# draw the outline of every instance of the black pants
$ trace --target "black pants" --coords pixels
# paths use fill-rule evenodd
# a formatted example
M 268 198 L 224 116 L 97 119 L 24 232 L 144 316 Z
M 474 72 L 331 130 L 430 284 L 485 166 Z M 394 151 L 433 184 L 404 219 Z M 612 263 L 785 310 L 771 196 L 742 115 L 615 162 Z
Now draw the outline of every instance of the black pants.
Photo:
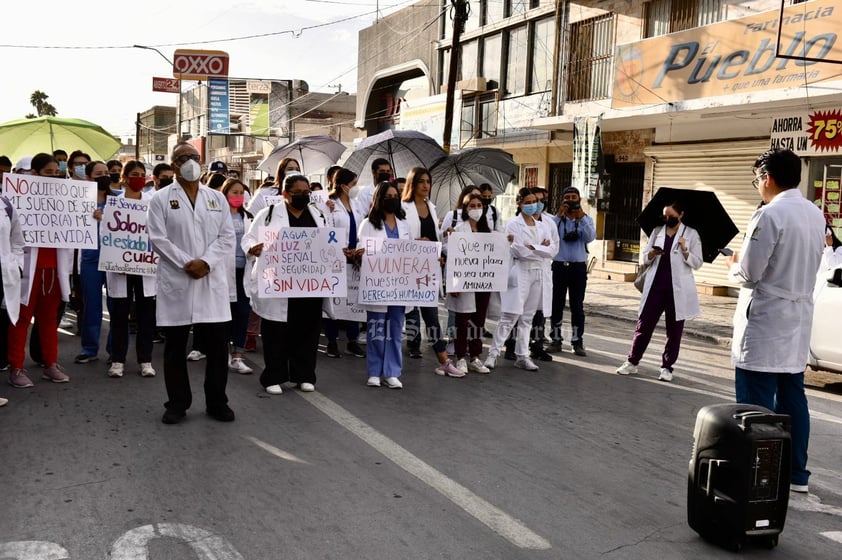
M 562 333 L 563 314 L 568 295 L 571 315 L 571 324 L 572 330 L 571 343 L 575 346 L 582 345 L 585 327 L 584 301 L 587 282 L 587 262 L 576 262 L 570 263 L 552 262 L 553 288 L 551 330 L 552 340 L 560 342 L 563 338 Z
M 166 339 L 164 351 L 164 374 L 168 400 L 165 404 L 166 409 L 178 412 L 185 412 L 192 405 L 192 394 L 190 386 L 186 356 L 188 339 L 191 325 L 163 327 Z M 208 343 L 204 387 L 207 410 L 217 410 L 228 402 L 226 391 L 228 372 L 228 322 L 221 323 L 202 323 L 192 325 L 194 332 L 199 332 Z
M 263 344 L 265 367 L 260 377 L 260 382 L 263 387 L 289 382 L 298 383 L 316 383 L 316 359 L 321 327 L 322 298 L 291 298 L 288 302 L 288 322 L 271 321 L 263 318 L 261 322 L 261 333 Z
M 135 316 L 137 324 L 136 347 L 137 363 L 144 363 L 151 362 L 151 358 L 155 325 L 155 302 L 154 297 L 143 297 L 143 277 L 136 275 L 126 275 L 127 298 L 112 298 L 111 330 L 112 334 L 112 362 L 126 363 L 129 340 L 129 316 L 132 303 L 135 303 Z
M 420 322 L 422 317 L 426 328 L 427 337 L 436 353 L 441 353 L 446 350 L 447 344 L 442 337 L 442 331 L 439 320 L 438 311 L 438 306 L 434 307 L 413 307 L 406 315 L 406 322 L 405 326 L 407 343 L 408 348 L 416 350 L 420 350 L 422 338 L 422 334 Z

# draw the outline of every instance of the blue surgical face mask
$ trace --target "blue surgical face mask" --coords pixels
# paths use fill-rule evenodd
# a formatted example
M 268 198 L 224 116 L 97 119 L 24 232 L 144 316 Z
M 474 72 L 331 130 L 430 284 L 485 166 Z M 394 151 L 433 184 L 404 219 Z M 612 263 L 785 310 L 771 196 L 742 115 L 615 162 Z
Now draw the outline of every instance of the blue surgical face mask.
M 545 207 L 545 205 L 543 201 L 539 201 L 538 203 L 537 201 L 537 212 L 535 212 L 539 214 L 542 213 Z
M 84 178 L 85 176 L 85 165 L 78 165 L 74 167 L 74 173 L 77 179 L 78 178 Z
M 58 163 L 59 171 L 62 175 L 66 175 L 67 166 L 67 162 L 65 161 L 59 161 Z
M 537 213 L 539 207 L 538 203 L 531 203 L 529 204 L 524 204 L 522 207 L 522 212 L 527 215 L 531 216 Z

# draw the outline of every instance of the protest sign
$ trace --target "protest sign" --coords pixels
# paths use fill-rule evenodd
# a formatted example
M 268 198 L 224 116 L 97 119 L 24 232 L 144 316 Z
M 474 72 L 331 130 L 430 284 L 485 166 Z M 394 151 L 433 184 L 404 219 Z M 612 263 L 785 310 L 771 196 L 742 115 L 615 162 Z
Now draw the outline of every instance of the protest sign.
M 4 174 L 2 191 L 14 207 L 19 217 L 25 245 L 32 247 L 42 247 L 84 249 L 97 249 L 97 233 L 96 222 L 92 215 L 96 208 L 97 184 L 92 182 L 28 175 Z
M 146 226 L 148 201 L 129 199 L 122 197 L 108 196 L 100 224 L 100 252 L 98 270 L 102 271 L 151 276 L 155 275 L 159 258 L 153 251 Z
M 361 270 L 359 296 L 358 303 L 380 305 L 399 305 L 432 307 L 437 306 L 441 281 L 441 271 L 439 260 L 442 244 L 438 242 L 396 239 L 364 238 L 360 246 L 365 249 Z
M 258 242 L 264 244 L 259 258 L 258 297 L 269 298 L 346 297 L 347 293 L 346 263 L 340 240 L 346 239 L 345 229 L 321 228 L 284 228 L 276 229 L 259 226 L 258 231 Z
M 358 296 L 361 270 L 350 265 L 346 266 L 347 278 L 347 297 L 342 298 L 336 297 L 332 298 L 332 303 L 334 318 L 338 320 L 344 320 L 358 322 L 366 322 L 366 310 L 358 304 Z
M 452 232 L 448 239 L 448 258 L 446 267 L 448 292 L 501 292 L 507 289 L 509 265 L 510 261 L 509 244 L 505 234 L 500 232 L 490 233 Z

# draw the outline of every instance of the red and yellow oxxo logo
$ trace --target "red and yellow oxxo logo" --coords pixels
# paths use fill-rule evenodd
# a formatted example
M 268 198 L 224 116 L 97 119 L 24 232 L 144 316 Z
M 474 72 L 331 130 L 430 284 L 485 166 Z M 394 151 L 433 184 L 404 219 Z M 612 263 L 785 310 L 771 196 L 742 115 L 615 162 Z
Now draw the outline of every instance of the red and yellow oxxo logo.
M 228 77 L 229 59 L 228 54 L 223 51 L 179 49 L 175 51 L 173 59 L 173 76 L 185 80 L 205 80 L 211 77 Z

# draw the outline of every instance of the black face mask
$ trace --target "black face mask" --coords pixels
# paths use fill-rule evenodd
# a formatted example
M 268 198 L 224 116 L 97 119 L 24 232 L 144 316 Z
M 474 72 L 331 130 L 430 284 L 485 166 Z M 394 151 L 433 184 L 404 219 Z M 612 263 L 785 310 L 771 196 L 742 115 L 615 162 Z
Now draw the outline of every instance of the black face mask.
M 664 223 L 665 223 L 667 227 L 671 228 L 675 227 L 679 224 L 679 220 L 677 217 L 671 216 L 667 218 L 665 218 Z
M 309 194 L 303 194 L 301 195 L 292 195 L 290 198 L 290 204 L 294 209 L 299 210 L 304 210 L 308 206 L 310 202 L 310 198 Z
M 109 176 L 110 182 L 113 184 L 119 183 L 120 179 L 120 173 L 110 173 Z
M 377 176 L 377 181 L 378 183 L 383 182 L 389 182 L 391 179 L 391 174 L 388 172 L 379 172 Z
M 400 207 L 401 204 L 399 199 L 395 198 L 391 198 L 389 199 L 384 199 L 382 203 L 382 207 L 385 212 L 390 213 L 396 213 Z
M 169 177 L 165 178 L 159 179 L 158 184 L 159 184 L 159 188 L 163 188 L 173 183 L 173 179 L 172 177 Z
M 95 179 L 97 186 L 98 191 L 104 191 L 108 190 L 111 184 L 111 180 L 109 176 L 100 176 Z

